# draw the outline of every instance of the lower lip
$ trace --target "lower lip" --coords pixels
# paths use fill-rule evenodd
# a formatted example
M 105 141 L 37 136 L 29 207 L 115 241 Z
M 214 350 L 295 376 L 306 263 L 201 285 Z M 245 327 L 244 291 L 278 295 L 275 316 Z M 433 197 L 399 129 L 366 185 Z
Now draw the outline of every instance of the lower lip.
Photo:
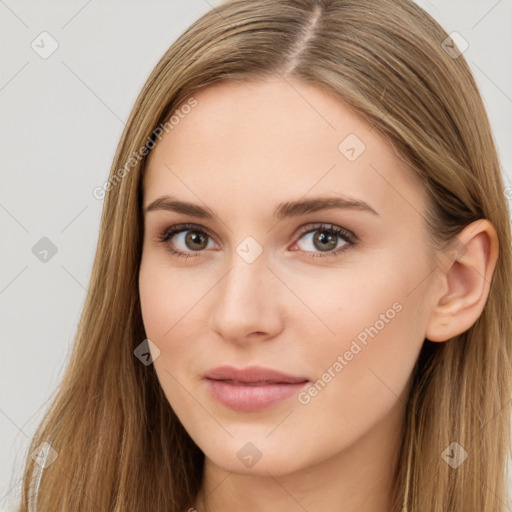
M 297 395 L 300 391 L 309 381 L 294 384 L 290 383 L 279 383 L 256 386 L 229 383 L 224 381 L 210 379 L 206 379 L 211 395 L 221 404 L 232 409 L 246 412 L 260 410 L 282 401 L 294 395 Z

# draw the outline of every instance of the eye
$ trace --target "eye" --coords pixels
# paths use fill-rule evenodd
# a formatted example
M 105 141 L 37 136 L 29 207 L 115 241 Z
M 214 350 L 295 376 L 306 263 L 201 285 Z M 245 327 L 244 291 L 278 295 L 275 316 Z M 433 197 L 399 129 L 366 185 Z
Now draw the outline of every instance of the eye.
M 350 249 L 356 246 L 358 239 L 353 233 L 341 227 L 331 224 L 323 224 L 309 224 L 301 228 L 300 234 L 306 241 L 306 248 L 301 250 L 307 253 L 319 250 L 320 254 L 313 254 L 307 257 L 318 257 L 335 256 L 339 253 Z M 192 224 L 181 224 L 168 227 L 162 234 L 157 235 L 156 241 L 165 245 L 167 250 L 172 254 L 178 257 L 193 257 L 200 256 L 204 249 L 210 248 L 208 242 L 211 241 L 211 237 L 207 231 L 199 226 Z M 181 245 L 183 249 L 177 249 L 170 247 L 168 243 L 172 239 L 173 245 Z M 296 246 L 298 242 L 293 245 Z
M 193 224 L 181 224 L 168 227 L 162 234 L 157 235 L 156 241 L 165 245 L 168 251 L 172 254 L 179 257 L 194 257 L 200 255 L 199 253 L 204 249 L 209 248 L 207 243 L 210 236 L 204 229 Z M 185 250 L 170 248 L 167 243 L 172 238 L 173 240 L 173 244 L 180 244 L 184 246 Z M 192 253 L 186 251 L 188 250 L 192 251 Z
M 324 257 L 335 256 L 356 246 L 357 242 L 357 237 L 349 231 L 341 227 L 331 224 L 311 224 L 302 228 L 301 233 L 301 239 L 306 239 L 305 248 L 301 249 L 305 252 L 315 252 L 315 249 L 320 251 L 320 254 L 312 254 L 308 257 Z

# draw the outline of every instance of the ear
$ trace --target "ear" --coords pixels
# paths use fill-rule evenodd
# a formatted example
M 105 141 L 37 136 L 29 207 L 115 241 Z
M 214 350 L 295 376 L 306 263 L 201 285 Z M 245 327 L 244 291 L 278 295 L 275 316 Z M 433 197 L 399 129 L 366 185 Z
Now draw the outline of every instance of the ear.
M 487 300 L 493 275 L 498 257 L 499 242 L 496 232 L 492 224 L 487 219 L 480 219 L 465 227 L 458 235 L 448 249 L 439 254 L 439 268 L 441 283 L 440 290 L 434 298 L 434 307 L 428 322 L 425 335 L 426 339 L 436 342 L 446 341 L 453 337 L 466 331 L 476 322 L 483 310 Z

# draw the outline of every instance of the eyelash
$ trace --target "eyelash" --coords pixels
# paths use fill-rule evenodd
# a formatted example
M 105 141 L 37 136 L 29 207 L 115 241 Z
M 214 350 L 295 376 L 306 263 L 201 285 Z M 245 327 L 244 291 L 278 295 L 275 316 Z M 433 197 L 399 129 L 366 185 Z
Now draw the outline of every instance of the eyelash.
M 319 223 L 317 224 L 308 224 L 301 229 L 298 240 L 307 234 L 317 231 L 325 232 L 336 235 L 346 242 L 346 245 L 334 251 L 308 256 L 313 258 L 322 257 L 334 257 L 341 253 L 355 248 L 358 244 L 358 239 L 353 233 L 341 227 L 331 224 L 325 224 Z M 199 256 L 202 251 L 196 251 L 196 254 L 180 251 L 167 246 L 166 244 L 173 235 L 186 231 L 192 231 L 201 235 L 207 238 L 212 238 L 206 230 L 198 225 L 185 223 L 181 224 L 173 225 L 165 229 L 162 233 L 157 235 L 155 239 L 156 242 L 166 245 L 166 249 L 174 256 L 187 258 Z M 311 251 L 302 251 L 307 253 Z

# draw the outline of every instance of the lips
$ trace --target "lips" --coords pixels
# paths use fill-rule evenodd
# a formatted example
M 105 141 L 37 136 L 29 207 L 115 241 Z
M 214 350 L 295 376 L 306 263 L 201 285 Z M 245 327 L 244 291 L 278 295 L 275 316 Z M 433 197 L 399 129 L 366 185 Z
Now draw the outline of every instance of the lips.
M 257 411 L 286 400 L 301 391 L 309 380 L 307 378 L 290 375 L 272 369 L 255 366 L 239 369 L 227 366 L 222 366 L 209 371 L 204 377 L 210 396 L 222 405 L 231 409 L 244 412 Z
M 209 371 L 204 377 L 209 379 L 229 381 L 235 384 L 247 384 L 258 383 L 259 385 L 275 383 L 282 383 L 295 384 L 309 381 L 306 377 L 295 376 L 272 369 L 259 366 L 252 366 L 240 369 L 229 366 L 220 366 Z

